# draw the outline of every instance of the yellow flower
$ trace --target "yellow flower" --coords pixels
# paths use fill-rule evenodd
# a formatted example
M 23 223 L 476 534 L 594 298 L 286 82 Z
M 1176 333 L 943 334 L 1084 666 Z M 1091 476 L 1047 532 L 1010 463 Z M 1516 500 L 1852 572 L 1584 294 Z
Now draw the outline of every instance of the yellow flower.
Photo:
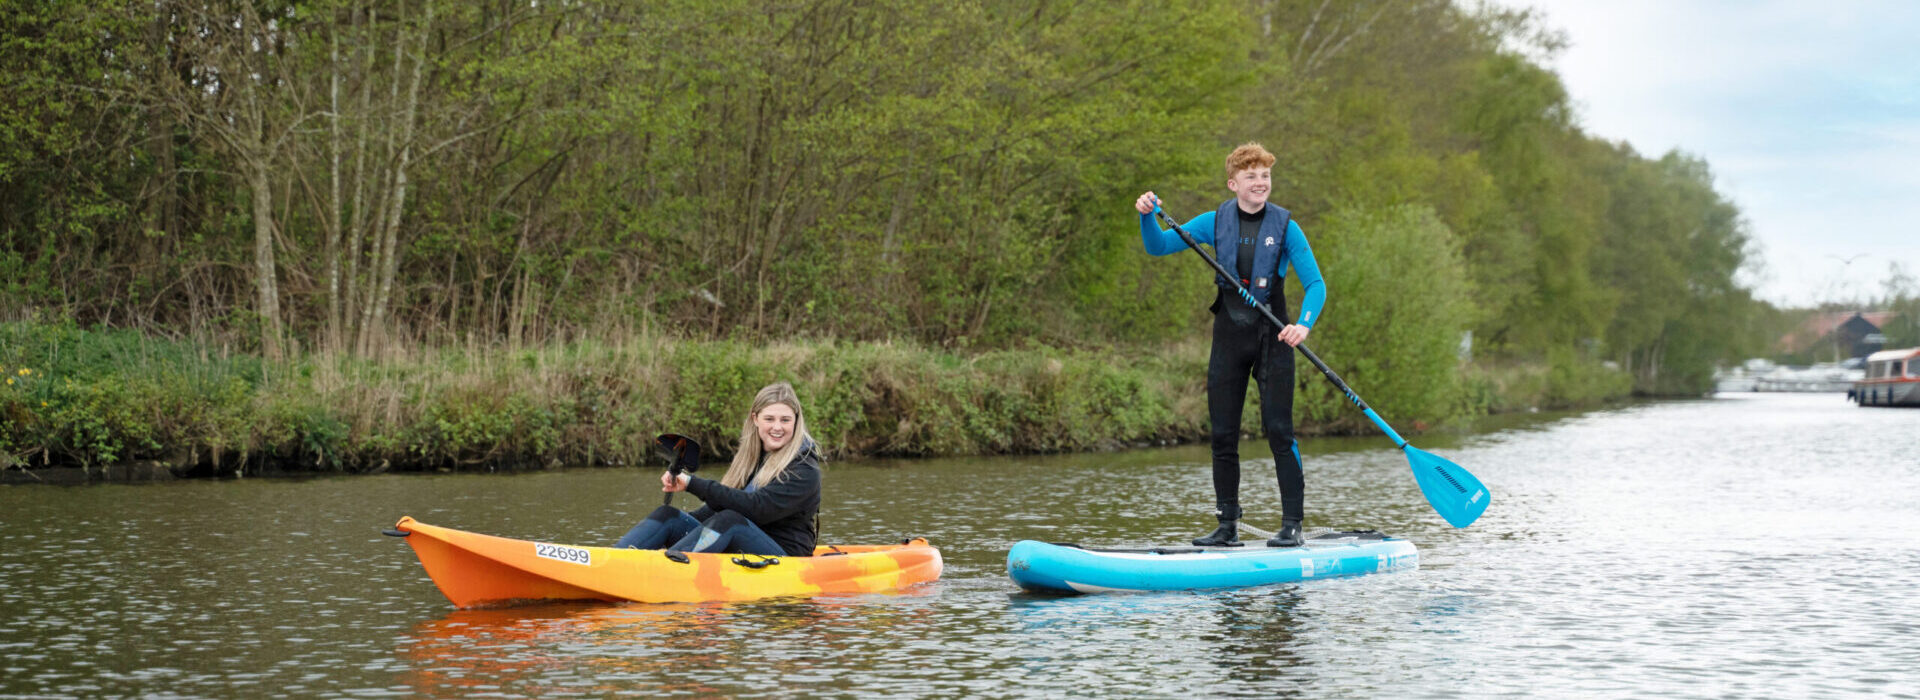
M 23 367 L 17 372 L 21 376 L 26 376 L 30 374 L 31 370 Z
M 14 384 L 14 380 L 12 378 L 8 378 L 7 380 L 7 384 L 9 385 L 13 385 Z

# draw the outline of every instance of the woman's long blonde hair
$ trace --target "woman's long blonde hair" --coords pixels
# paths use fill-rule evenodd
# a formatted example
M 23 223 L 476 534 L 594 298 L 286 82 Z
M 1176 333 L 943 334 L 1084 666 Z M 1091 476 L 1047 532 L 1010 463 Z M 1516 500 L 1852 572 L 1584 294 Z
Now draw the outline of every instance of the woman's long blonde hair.
M 720 483 L 732 488 L 744 488 L 747 478 L 761 458 L 763 447 L 755 421 L 762 410 L 773 404 L 784 404 L 793 410 L 795 417 L 793 433 L 784 446 L 768 455 L 765 464 L 754 480 L 757 485 L 764 486 L 778 478 L 800 453 L 804 446 L 812 442 L 797 395 L 791 385 L 785 382 L 778 382 L 765 387 L 756 394 L 752 407 L 745 419 L 739 445 Z

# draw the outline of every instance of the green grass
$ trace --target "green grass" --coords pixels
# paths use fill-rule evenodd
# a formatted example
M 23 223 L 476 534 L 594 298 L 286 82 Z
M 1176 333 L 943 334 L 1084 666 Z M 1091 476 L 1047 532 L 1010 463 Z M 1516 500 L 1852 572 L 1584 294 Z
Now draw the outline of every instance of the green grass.
M 789 381 L 799 390 L 811 429 L 832 457 L 1072 451 L 1203 435 L 1204 403 L 1199 396 L 1204 358 L 1191 350 L 1174 358 L 1046 349 L 964 355 L 906 344 L 813 341 L 763 346 L 639 337 L 512 351 L 483 347 L 394 350 L 374 359 L 309 354 L 279 366 L 189 343 L 43 324 L 0 324 L 0 367 L 17 376 L 0 390 L 0 449 L 12 463 L 93 466 L 144 458 L 231 472 L 269 463 L 280 468 L 357 471 L 384 467 L 410 469 L 641 463 L 653 434 L 688 433 L 717 452 L 730 451 L 753 393 L 768 382 Z
M 1043 347 L 963 353 L 908 344 L 814 340 L 766 345 L 682 340 L 645 335 L 518 350 L 487 347 L 394 348 L 373 359 L 314 353 L 277 364 L 199 344 L 63 325 L 0 323 L 0 372 L 13 381 L 0 388 L 0 466 L 57 465 L 92 467 L 132 460 L 155 460 L 217 474 L 272 468 L 321 471 L 412 470 L 646 463 L 653 434 L 688 433 L 718 454 L 731 450 L 754 391 L 771 381 L 791 381 L 800 394 L 810 429 L 832 458 L 1088 451 L 1152 442 L 1201 440 L 1206 434 L 1204 341 L 1144 349 L 1071 350 Z M 1618 396 L 1614 374 L 1596 367 L 1572 366 L 1468 371 L 1462 395 L 1435 415 L 1393 415 L 1405 426 L 1463 415 L 1575 404 Z M 1302 411 L 1302 434 L 1348 430 L 1353 421 L 1308 421 Z M 1259 413 L 1251 390 L 1243 429 L 1257 433 Z M 1301 382 L 1322 383 L 1303 362 Z

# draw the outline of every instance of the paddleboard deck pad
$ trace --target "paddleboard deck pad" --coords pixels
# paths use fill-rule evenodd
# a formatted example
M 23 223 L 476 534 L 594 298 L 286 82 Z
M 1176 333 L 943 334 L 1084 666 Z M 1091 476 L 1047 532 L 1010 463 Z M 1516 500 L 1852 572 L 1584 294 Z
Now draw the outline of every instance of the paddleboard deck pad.
M 1034 592 L 1081 593 L 1195 590 L 1246 587 L 1411 569 L 1418 567 L 1418 550 L 1412 542 L 1373 531 L 1322 531 L 1309 536 L 1300 547 L 1268 547 L 1257 541 L 1233 548 L 1163 547 L 1136 549 L 1114 549 L 1086 547 L 1070 543 L 1018 542 L 1008 552 L 1008 574 L 1023 588 Z

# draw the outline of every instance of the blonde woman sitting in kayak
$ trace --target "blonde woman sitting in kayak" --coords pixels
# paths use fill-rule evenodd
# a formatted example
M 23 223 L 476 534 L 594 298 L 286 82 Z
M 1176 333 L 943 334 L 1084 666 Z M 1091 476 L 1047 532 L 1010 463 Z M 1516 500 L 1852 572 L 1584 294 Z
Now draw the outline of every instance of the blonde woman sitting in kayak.
M 658 549 L 663 547 L 676 552 L 726 552 L 781 556 L 810 556 L 818 537 L 818 515 L 822 481 L 820 461 L 815 444 L 808 433 L 797 396 L 789 383 L 769 384 L 757 393 L 730 466 L 719 482 L 688 474 L 662 473 L 663 492 L 685 491 L 703 500 L 706 505 L 690 514 L 670 506 L 662 505 L 620 539 L 615 548 Z

